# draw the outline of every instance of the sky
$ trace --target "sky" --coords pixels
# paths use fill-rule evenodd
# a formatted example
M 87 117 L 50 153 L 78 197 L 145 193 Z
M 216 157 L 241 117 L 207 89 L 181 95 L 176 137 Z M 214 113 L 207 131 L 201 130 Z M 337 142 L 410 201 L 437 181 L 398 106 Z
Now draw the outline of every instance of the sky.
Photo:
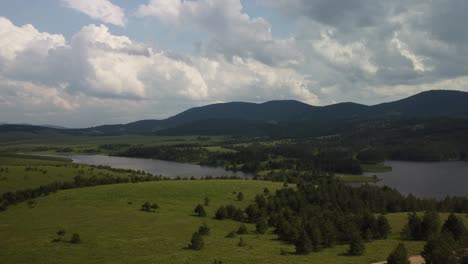
M 351 101 L 370 105 L 400 99 L 423 91 L 437 89 L 468 91 L 468 1 L 464 0 L 183 0 L 0 0 L 0 123 L 50 124 L 71 127 L 87 127 L 105 124 L 125 123 L 143 119 L 162 119 L 192 107 L 215 103 L 234 101 L 263 102 L 271 100 L 293 99 L 314 105 L 324 105 Z

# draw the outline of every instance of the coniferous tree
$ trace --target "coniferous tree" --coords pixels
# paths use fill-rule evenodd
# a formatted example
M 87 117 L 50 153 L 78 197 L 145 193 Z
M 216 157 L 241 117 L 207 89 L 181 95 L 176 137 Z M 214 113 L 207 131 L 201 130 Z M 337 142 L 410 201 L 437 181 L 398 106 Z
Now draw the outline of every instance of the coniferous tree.
M 427 264 L 441 264 L 456 263 L 460 263 L 464 253 L 464 249 L 460 249 L 459 245 L 450 232 L 442 231 L 441 234 L 436 237 L 431 239 L 425 244 L 424 249 L 421 253 Z
M 312 251 L 317 252 L 321 250 L 322 248 L 322 237 L 319 228 L 315 225 L 314 224 L 310 231 L 310 234 L 309 234 L 312 247 Z
M 408 259 L 408 254 L 405 246 L 403 245 L 405 244 L 400 243 L 388 257 L 387 260 L 387 264 L 410 264 L 409 260 Z
M 200 250 L 204 247 L 204 243 L 202 235 L 197 232 L 195 232 L 192 236 L 189 246 L 190 249 L 195 250 Z
M 243 201 L 244 197 L 244 194 L 241 192 L 239 192 L 237 196 L 237 200 L 239 201 Z
M 198 204 L 194 210 L 195 214 L 199 217 L 206 217 L 206 212 L 203 206 L 199 204 Z
M 268 228 L 268 224 L 265 218 L 262 217 L 257 220 L 256 227 L 256 232 L 259 234 L 265 234 Z
M 210 231 L 210 229 L 206 223 L 203 223 L 199 228 L 198 233 L 203 236 L 205 236 L 209 235 Z
M 237 232 L 237 234 L 247 234 L 248 232 L 247 227 L 243 224 L 241 224 L 238 229 Z
M 298 237 L 295 242 L 296 254 L 302 254 L 300 255 L 308 254 L 313 251 L 313 248 L 312 243 L 307 233 L 303 230 Z
M 450 233 L 455 240 L 460 240 L 465 236 L 466 230 L 466 229 L 462 220 L 458 218 L 455 214 L 451 213 L 445 222 L 442 228 L 443 231 Z
M 359 234 L 358 235 L 357 233 L 352 235 L 348 252 L 349 255 L 358 256 L 363 255 L 365 251 L 365 246 L 364 242 Z
M 219 220 L 221 220 L 225 219 L 227 215 L 226 208 L 224 206 L 220 206 L 222 207 L 219 207 L 215 214 L 215 218 Z
M 387 219 L 384 215 L 380 215 L 377 219 L 375 234 L 376 235 L 375 238 L 380 239 L 386 239 L 388 236 L 390 232 L 391 228 L 389 223 Z
M 434 211 L 426 211 L 423 218 L 421 225 L 421 233 L 423 239 L 425 240 L 429 240 L 434 237 L 438 235 L 440 228 L 440 218 L 438 213 Z

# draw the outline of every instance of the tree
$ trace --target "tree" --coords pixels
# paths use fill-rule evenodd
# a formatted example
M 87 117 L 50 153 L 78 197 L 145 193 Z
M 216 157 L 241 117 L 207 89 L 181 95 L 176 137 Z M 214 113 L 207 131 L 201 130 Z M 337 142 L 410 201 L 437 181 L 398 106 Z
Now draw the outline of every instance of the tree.
M 376 226 L 375 234 L 375 238 L 380 239 L 386 239 L 388 236 L 390 232 L 391 228 L 387 219 L 384 215 L 380 215 L 377 219 Z
M 70 243 L 75 244 L 81 243 L 81 240 L 79 234 L 75 233 L 73 233 L 71 239 L 70 238 Z
M 458 241 L 462 239 L 465 235 L 466 231 L 463 221 L 458 218 L 455 214 L 451 213 L 445 222 L 442 228 L 442 230 L 447 232 L 451 234 L 454 239 Z
M 409 260 L 408 259 L 408 254 L 406 249 L 403 243 L 400 243 L 388 257 L 387 260 L 387 264 L 410 264 Z
M 310 234 L 309 234 L 312 247 L 313 252 L 317 252 L 321 250 L 322 246 L 322 238 L 321 233 L 317 225 L 313 225 L 312 229 L 310 230 Z
M 257 220 L 256 227 L 256 232 L 260 234 L 265 234 L 268 228 L 268 224 L 265 218 L 262 217 Z
M 206 217 L 206 212 L 203 206 L 199 204 L 198 204 L 194 210 L 195 214 L 197 214 L 198 217 Z
M 243 224 L 241 224 L 238 229 L 237 232 L 237 234 L 247 234 L 248 232 L 247 227 Z
M 451 233 L 445 231 L 441 231 L 443 232 L 435 238 L 430 239 L 425 245 L 422 253 L 421 254 L 425 260 L 426 264 L 438 264 L 457 263 L 461 263 L 460 261 L 464 253 L 464 249 L 460 249 L 458 245 L 457 241 L 455 241 Z
M 219 207 L 215 214 L 215 218 L 219 220 L 221 220 L 225 219 L 227 215 L 226 208 L 224 206 L 220 206 L 222 207 Z
M 351 238 L 350 245 L 348 252 L 349 255 L 358 256 L 363 255 L 365 250 L 365 245 L 362 239 L 359 234 L 353 234 Z
M 421 226 L 421 234 L 423 239 L 425 240 L 429 240 L 434 237 L 438 235 L 440 228 L 440 218 L 438 213 L 434 211 L 426 211 L 423 218 Z
M 313 251 L 313 248 L 312 243 L 307 233 L 303 230 L 295 242 L 296 254 L 298 254 L 303 255 L 308 254 Z
M 141 209 L 142 211 L 146 211 L 147 212 L 151 210 L 151 205 L 147 200 L 143 205 L 142 203 Z
M 243 201 L 244 197 L 244 194 L 241 192 L 239 192 L 237 196 L 237 200 L 239 201 Z
M 422 224 L 421 220 L 417 214 L 413 212 L 414 213 L 408 214 L 408 222 L 405 226 L 402 232 L 402 235 L 404 239 L 413 240 L 420 240 L 423 238 L 422 233 Z
M 206 225 L 208 224 L 204 223 L 199 227 L 198 233 L 203 236 L 205 236 L 209 235 L 210 231 L 210 228 Z
M 239 247 L 243 247 L 247 245 L 246 243 L 242 237 L 240 237 L 238 244 Z
M 206 197 L 204 199 L 204 204 L 205 206 L 209 206 L 210 200 L 210 198 Z
M 201 234 L 197 232 L 196 232 L 194 233 L 193 234 L 189 245 L 189 249 L 196 250 L 200 250 L 204 247 L 204 243 L 203 238 Z

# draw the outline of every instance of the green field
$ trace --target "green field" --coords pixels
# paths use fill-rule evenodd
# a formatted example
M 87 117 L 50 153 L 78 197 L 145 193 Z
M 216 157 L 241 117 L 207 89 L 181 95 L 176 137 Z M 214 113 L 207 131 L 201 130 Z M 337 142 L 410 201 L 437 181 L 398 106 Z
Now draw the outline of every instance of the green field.
M 395 246 L 400 242 L 399 233 L 406 222 L 407 213 L 387 214 L 392 230 L 389 239 L 367 243 L 365 255 L 357 257 L 346 256 L 348 245 L 341 245 L 305 256 L 294 254 L 294 246 L 278 241 L 270 228 L 266 235 L 255 234 L 253 225 L 248 224 L 249 234 L 238 236 L 234 238 L 224 238 L 228 233 L 239 228 L 239 223 L 231 220 L 214 220 L 214 212 L 219 206 L 232 204 L 243 208 L 252 202 L 256 194 L 261 193 L 265 187 L 273 191 L 283 187 L 282 183 L 246 180 L 176 180 L 151 182 L 118 184 L 66 190 L 35 199 L 36 203 L 32 209 L 26 202 L 11 206 L 5 211 L 0 213 L 0 263 L 114 263 L 211 263 L 216 259 L 229 263 L 370 263 L 385 259 Z M 7 180 L 0 181 L 0 193 L 7 190 L 24 189 L 57 180 L 69 181 L 80 170 L 91 174 L 111 174 L 116 172 L 105 169 L 95 170 L 88 166 L 76 166 L 62 160 L 44 158 L 39 159 L 12 157 L 1 157 L 1 167 L 10 169 L 8 174 L 4 173 Z M 205 221 L 211 229 L 211 234 L 205 238 L 205 247 L 200 251 L 196 251 L 185 249 L 193 232 Z M 78 233 L 83 243 L 51 242 L 57 237 L 56 232 L 64 228 L 67 232 L 65 237 L 69 239 L 72 233 Z M 205 197 L 210 197 L 211 203 L 206 208 L 208 215 L 205 219 L 193 216 L 193 210 L 197 204 L 202 203 Z M 413 242 L 405 241 L 409 254 L 419 254 L 425 242 Z M 144 212 L 139 209 L 145 201 L 158 203 L 160 207 L 156 212 Z M 246 197 L 242 202 L 236 201 L 237 194 L 241 190 Z M 239 237 L 243 237 L 248 246 L 242 247 L 237 246 Z M 27 166 L 42 169 L 25 172 Z M 289 255 L 279 255 L 281 250 L 289 252 Z M 464 220 L 468 225 L 468 217 L 460 215 Z

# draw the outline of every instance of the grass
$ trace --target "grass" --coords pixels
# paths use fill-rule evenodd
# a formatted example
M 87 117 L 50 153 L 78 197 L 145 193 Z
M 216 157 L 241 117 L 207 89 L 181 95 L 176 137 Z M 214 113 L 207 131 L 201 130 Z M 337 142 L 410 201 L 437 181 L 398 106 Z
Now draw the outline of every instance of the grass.
M 262 193 L 264 186 L 273 191 L 283 184 L 260 181 L 236 180 L 211 180 L 209 181 L 168 181 L 112 185 L 62 191 L 52 195 L 36 199 L 37 205 L 31 209 L 24 203 L 11 207 L 6 211 L 0 213 L 0 258 L 5 263 L 160 263 L 211 263 L 215 259 L 219 259 L 226 263 L 310 263 L 318 262 L 329 263 L 369 263 L 384 259 L 399 242 L 399 233 L 406 220 L 406 213 L 391 214 L 387 216 L 391 224 L 393 232 L 390 239 L 366 243 L 366 255 L 358 257 L 344 256 L 348 245 L 342 245 L 306 256 L 289 255 L 281 257 L 280 248 L 293 253 L 294 247 L 276 240 L 276 236 L 270 232 L 265 235 L 257 235 L 253 233 L 254 225 L 247 225 L 250 233 L 242 236 L 247 244 L 247 247 L 238 247 L 239 236 L 235 238 L 225 238 L 226 234 L 238 228 L 239 223 L 228 220 L 221 221 L 213 219 L 214 212 L 221 205 L 232 204 L 243 207 L 252 202 L 256 193 Z M 211 235 L 205 238 L 205 248 L 200 251 L 185 250 L 191 236 L 202 222 L 206 222 L 211 229 Z M 67 237 L 74 232 L 79 233 L 83 243 L 75 245 L 67 243 L 52 243 L 56 232 L 62 228 L 68 232 Z M 206 207 L 208 218 L 200 218 L 193 216 L 193 209 L 199 203 L 203 203 L 204 197 L 210 197 L 211 203 Z M 158 203 L 161 208 L 155 213 L 142 212 L 138 209 L 146 201 Z M 410 254 L 420 253 L 424 242 L 405 242 Z M 245 199 L 241 202 L 236 201 L 236 194 L 239 190 L 244 193 Z
M 382 173 L 392 171 L 392 167 L 383 165 L 373 164 L 362 164 L 361 166 L 364 172 L 377 173 Z
M 381 180 L 376 177 L 363 175 L 344 174 L 343 174 L 338 173 L 334 175 L 341 181 L 346 182 L 377 182 Z

